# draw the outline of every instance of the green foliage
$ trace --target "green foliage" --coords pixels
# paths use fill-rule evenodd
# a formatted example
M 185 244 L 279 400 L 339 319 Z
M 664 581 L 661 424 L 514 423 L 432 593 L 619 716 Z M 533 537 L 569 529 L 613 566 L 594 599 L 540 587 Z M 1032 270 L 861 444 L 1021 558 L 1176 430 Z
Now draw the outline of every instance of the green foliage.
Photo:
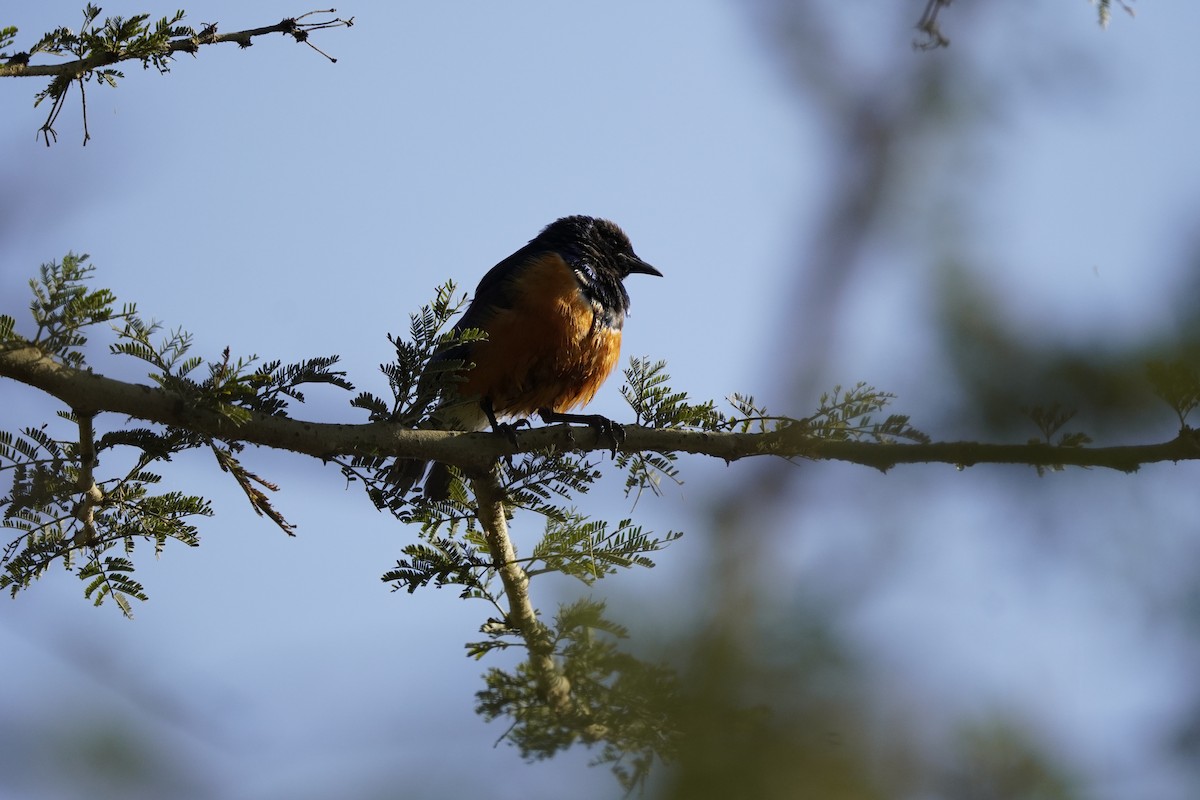
M 626 384 L 620 390 L 635 412 L 638 423 L 663 428 L 733 433 L 765 433 L 800 424 L 808 436 L 839 441 L 872 441 L 883 444 L 899 441 L 928 442 L 930 437 L 911 426 L 907 415 L 889 414 L 881 422 L 874 419 L 895 397 L 861 382 L 848 391 L 837 385 L 832 391 L 821 395 L 817 412 L 803 421 L 772 415 L 751 396 L 735 393 L 726 399 L 733 413 L 720 411 L 714 402 L 692 403 L 686 393 L 670 390 L 665 362 L 633 358 L 625 372 Z M 680 483 L 676 453 L 645 451 L 617 455 L 617 467 L 627 470 L 626 494 L 649 489 L 657 494 L 663 478 Z
M 59 415 L 73 425 L 72 437 L 55 436 L 45 427 L 0 432 L 0 471 L 12 474 L 12 488 L 0 501 L 3 527 L 16 533 L 0 554 L 0 587 L 15 595 L 59 562 L 88 582 L 84 593 L 98 605 L 110 596 L 125 614 L 131 613 L 130 598 L 145 599 L 145 589 L 130 576 L 135 566 L 131 558 L 138 542 L 150 542 L 157 557 L 170 539 L 192 547 L 200 540 L 191 519 L 212 515 L 205 499 L 175 491 L 150 492 L 163 478 L 148 468 L 188 449 L 209 448 L 221 469 L 233 476 L 258 514 L 267 516 L 289 535 L 294 527 L 272 506 L 267 495 L 276 485 L 246 468 L 237 457 L 244 446 L 167 426 L 116 429 L 94 436 L 91 418 L 60 410 Z M 78 369 L 87 367 L 82 349 L 90 325 L 121 320 L 110 353 L 139 359 L 153 367 L 148 377 L 160 387 L 176 393 L 184 407 L 210 409 L 237 423 L 252 413 L 285 416 L 289 401 L 303 402 L 305 384 L 325 384 L 352 390 L 343 373 L 334 370 L 336 356 L 319 357 L 286 366 L 277 360 L 258 366 L 256 357 L 233 359 L 228 348 L 216 362 L 189 355 L 192 336 L 178 329 L 155 341 L 162 325 L 140 319 L 131 304 L 114 314 L 115 299 L 107 289 L 89 291 L 85 285 L 92 272 L 85 256 L 67 255 L 61 262 L 42 265 L 39 280 L 31 281 L 34 297 L 30 310 L 37 329 L 29 339 L 16 334 L 14 320 L 0 317 L 0 345 L 34 345 L 50 356 Z M 94 473 L 110 453 L 114 462 L 133 459 L 128 470 L 104 477 Z M 123 548 L 123 558 L 101 557 L 102 553 L 114 547 Z M 76 566 L 77 554 L 86 553 L 82 566 Z
M 215 411 L 235 424 L 241 424 L 254 413 L 286 417 L 289 399 L 301 402 L 305 400 L 301 387 L 307 384 L 323 384 L 353 391 L 343 372 L 332 369 L 338 362 L 338 356 L 318 357 L 287 365 L 275 360 L 259 366 L 257 355 L 234 358 L 227 346 L 218 361 L 205 363 L 201 357 L 187 355 L 193 339 L 189 333 L 177 328 L 156 343 L 152 340 L 163 329 L 159 322 L 147 322 L 131 314 L 117 333 L 119 341 L 111 346 L 111 352 L 143 360 L 155 369 L 147 376 L 163 389 L 176 393 L 187 406 Z M 272 504 L 263 489 L 275 492 L 278 487 L 272 482 L 245 468 L 237 457 L 243 446 L 235 441 L 224 442 L 176 429 L 167 429 L 163 435 L 140 428 L 134 435 L 138 446 L 166 457 L 177 450 L 206 446 L 211 449 L 220 468 L 234 478 L 257 514 L 270 519 L 289 536 L 295 529 Z M 205 377 L 198 380 L 191 376 L 203 365 L 207 366 Z
M 592 485 L 602 477 L 595 458 L 588 454 L 554 451 L 523 454 L 512 465 L 502 464 L 502 474 L 508 500 L 513 507 L 526 509 L 542 515 L 549 520 L 565 522 L 573 517 L 573 509 L 568 505 L 575 495 L 587 493 Z
M 406 546 L 403 557 L 383 578 L 396 590 L 411 592 L 426 586 L 458 586 L 461 596 L 487 600 L 498 612 L 481 629 L 485 639 L 468 644 L 468 654 L 476 659 L 497 650 L 528 647 L 539 651 L 512 669 L 489 669 L 477 709 L 488 719 L 506 717 L 512 724 L 505 736 L 528 758 L 545 758 L 577 743 L 600 747 L 596 762 L 610 764 L 627 791 L 641 785 L 655 760 L 670 759 L 675 747 L 675 673 L 622 652 L 617 645 L 626 632 L 603 616 L 603 605 L 586 599 L 561 608 L 552 625 L 534 635 L 513 626 L 493 555 L 475 520 L 472 502 L 456 470 L 448 500 L 436 502 L 408 494 L 408 484 L 398 484 L 397 462 L 379 458 L 367 474 L 358 463 L 347 476 L 364 482 L 376 503 L 418 527 L 419 542 Z M 581 516 L 572 501 L 601 478 L 600 455 L 558 451 L 525 453 L 497 466 L 509 512 L 532 512 L 545 518 L 544 532 L 526 556 L 516 557 L 527 580 L 549 573 L 567 574 L 589 585 L 626 567 L 653 567 L 650 556 L 681 536 L 675 530 L 657 538 L 625 518 L 616 523 Z M 730 411 L 671 389 L 665 363 L 642 358 L 631 361 L 622 393 L 633 408 L 638 425 L 724 433 L 764 433 L 799 424 L 807 435 L 838 440 L 928 441 L 903 415 L 883 413 L 894 397 L 863 384 L 822 395 L 816 414 L 802 421 L 772 416 L 748 394 L 729 397 Z M 409 424 L 424 424 L 436 404 L 420 378 L 437 351 L 452 308 L 440 301 L 413 317 L 412 343 L 396 341 L 398 361 L 384 367 L 394 400 L 360 396 L 354 403 L 378 420 L 403 419 Z M 620 453 L 615 463 L 628 473 L 626 492 L 656 486 L 663 476 L 679 481 L 675 453 Z M 539 660 L 546 640 L 558 675 L 571 685 L 565 708 L 549 701 Z M 441 372 L 434 359 L 434 375 L 448 375 L 450 387 L 461 360 Z
M 1107 28 L 1110 21 L 1113 4 L 1113 0 L 1092 0 L 1093 4 L 1097 5 L 1098 17 L 1098 22 L 1102 28 Z M 1117 5 L 1132 17 L 1135 13 L 1131 5 L 1132 0 L 1117 0 Z
M 147 376 L 162 388 L 180 394 L 194 407 L 202 407 L 218 412 L 234 423 L 244 422 L 252 412 L 281 416 L 285 415 L 288 397 L 302 403 L 305 397 L 299 388 L 306 384 L 326 384 L 349 390 L 354 388 L 342 372 L 331 369 L 339 361 L 337 356 L 318 357 L 285 366 L 276 360 L 256 367 L 258 356 L 233 358 L 230 348 L 225 348 L 219 361 L 207 363 L 207 375 L 199 381 L 190 376 L 205 362 L 200 356 L 185 357 L 191 347 L 192 335 L 180 329 L 171 332 L 156 344 L 151 340 L 163 329 L 159 322 L 148 323 L 135 316 L 129 316 L 118 333 L 119 341 L 111 346 L 111 352 L 145 361 L 156 369 Z
M 452 357 L 455 346 L 480 339 L 482 334 L 476 330 L 450 331 L 450 320 L 465 306 L 466 296 L 458 293 L 456 285 L 449 281 L 436 288 L 435 299 L 410 316 L 409 340 L 390 334 L 388 338 L 396 352 L 396 360 L 379 366 L 388 383 L 391 400 L 363 391 L 351 400 L 351 406 L 367 411 L 371 422 L 393 422 L 412 427 L 427 426 L 438 400 L 458 383 L 464 363 L 461 359 Z M 336 459 L 347 481 L 361 483 L 374 505 L 381 510 L 387 510 L 406 522 L 415 520 L 407 510 L 407 496 L 416 478 L 409 473 L 422 467 L 418 462 L 385 457 L 356 457 L 348 460 Z M 453 506 L 443 507 L 443 519 L 458 518 Z
M 701 430 L 723 430 L 727 421 L 726 417 L 717 411 L 713 400 L 697 404 L 689 402 L 687 392 L 675 392 L 669 387 L 665 361 L 650 362 L 648 358 L 632 359 L 624 372 L 626 383 L 620 391 L 635 413 L 637 424 L 655 428 L 677 428 Z
M 712 431 L 726 429 L 728 419 L 717 410 L 713 401 L 696 404 L 690 402 L 687 393 L 673 391 L 670 387 L 665 361 L 650 362 L 649 358 L 632 358 L 624 372 L 625 382 L 620 392 L 634 411 L 637 424 L 657 428 L 674 428 Z M 619 453 L 616 459 L 617 468 L 627 471 L 625 490 L 627 496 L 632 492 L 639 496 L 646 488 L 659 495 L 663 478 L 680 484 L 676 453 L 666 452 L 642 451 L 634 453 Z
M 1084 796 L 1073 777 L 1062 765 L 1056 764 L 1031 732 L 997 714 L 996 718 L 974 721 L 960 726 L 953 736 L 953 744 L 945 759 L 945 773 L 940 782 L 944 788 L 944 797 L 1036 798 L 1040 800 L 1071 800 Z
M 145 599 L 144 588 L 130 577 L 134 565 L 126 558 L 100 560 L 100 554 L 119 545 L 129 557 L 139 542 L 151 542 L 156 556 L 162 553 L 168 539 L 196 547 L 199 535 L 189 519 L 212 514 L 205 499 L 172 491 L 152 495 L 148 487 L 159 483 L 162 477 L 145 469 L 153 460 L 168 459 L 173 449 L 165 441 L 145 437 L 148 447 L 125 474 L 97 482 L 100 500 L 89 506 L 80 489 L 81 466 L 78 442 L 54 439 L 42 428 L 26 428 L 16 435 L 0 430 L 0 471 L 12 472 L 12 485 L 8 494 L 0 498 L 3 527 L 16 533 L 0 554 L 0 589 L 6 589 L 13 595 L 29 586 L 60 559 L 67 570 L 75 569 L 75 554 L 83 549 L 90 554 L 85 564 L 76 571 L 81 580 L 89 581 L 84 594 L 98 605 L 111 596 L 125 615 L 132 615 L 128 598 Z M 113 435 L 97 443 L 96 452 L 107 450 L 123 437 Z M 138 447 L 138 437 L 129 437 L 123 444 Z
M 609 523 L 601 520 L 589 521 L 579 513 L 573 513 L 565 519 L 548 518 L 545 534 L 533 549 L 526 572 L 531 576 L 541 573 L 556 572 L 572 576 L 589 585 L 606 575 L 615 574 L 619 568 L 639 567 L 652 568 L 655 563 L 644 554 L 658 551 L 681 536 L 680 532 L 670 531 L 661 539 L 651 538 L 629 519 L 623 519 L 610 529 Z
M 604 617 L 605 604 L 587 598 L 560 607 L 552 628 L 553 657 L 571 688 L 570 705 L 564 709 L 550 706 L 542 695 L 537 674 L 528 661 L 509 671 L 492 667 L 485 676 L 486 689 L 477 694 L 477 711 L 488 720 L 507 718 L 512 722 L 505 736 L 528 759 L 545 759 L 578 743 L 601 748 L 593 763 L 609 765 L 627 793 L 642 787 L 655 761 L 670 761 L 678 747 L 677 708 L 680 701 L 676 672 L 663 665 L 641 660 L 619 649 L 618 641 L 627 637 L 626 629 Z
M 141 61 L 144 70 L 152 68 L 166 74 L 176 53 L 184 52 L 195 55 L 201 46 L 222 41 L 235 41 L 242 48 L 251 47 L 253 37 L 276 32 L 288 35 L 297 42 L 306 44 L 332 62 L 337 62 L 309 41 L 311 32 L 336 27 L 352 27 L 354 20 L 337 18 L 304 21 L 313 15 L 332 14 L 334 10 L 312 11 L 295 18 L 285 18 L 275 25 L 218 36 L 216 23 L 205 24 L 199 32 L 181 23 L 186 13 L 177 10 L 173 15 L 152 20 L 150 14 L 138 14 L 128 18 L 117 16 L 98 22 L 102 9 L 89 3 L 84 9 L 82 26 L 77 32 L 63 25 L 43 35 L 28 51 L 9 54 L 4 49 L 12 45 L 18 32 L 15 27 L 0 27 L 0 67 L 28 67 L 32 58 L 40 54 L 51 56 L 62 66 L 35 98 L 35 107 L 50 98 L 52 107 L 39 131 L 47 146 L 58 139 L 54 126 L 72 86 L 78 85 L 81 99 L 85 146 L 90 138 L 85 88 L 88 81 L 115 88 L 125 74 L 111 65 L 124 61 Z M 8 70 L 7 75 L 30 75 L 28 71 Z
M 397 353 L 395 361 L 379 366 L 387 379 L 392 398 L 390 402 L 364 391 L 351 401 L 351 406 L 368 411 L 371 421 L 393 421 L 415 427 L 427 419 L 433 405 L 445 390 L 460 380 L 459 374 L 464 365 L 463 361 L 445 357 L 456 345 L 478 340 L 483 337 L 479 331 L 454 332 L 447 330 L 450 320 L 465 306 L 466 294 L 459 295 L 454 281 L 449 281 L 436 288 L 435 299 L 410 316 L 409 340 L 389 334 L 388 338 Z
M 178 25 L 186 13 L 177 10 L 171 18 L 163 17 L 151 23 L 149 14 L 139 14 L 127 19 L 119 16 L 106 18 L 100 25 L 95 24 L 101 12 L 99 7 L 89 4 L 84 9 L 83 23 L 78 33 L 66 27 L 60 27 L 44 35 L 29 51 L 30 56 L 42 53 L 58 56 L 72 56 L 80 60 L 91 59 L 100 64 L 126 59 L 141 60 L 144 68 L 153 67 L 162 73 L 169 72 L 172 39 L 193 38 L 197 34 L 192 28 Z M 112 70 L 100 70 L 96 77 L 97 81 L 113 86 L 123 74 Z M 38 95 L 39 103 L 48 96 L 58 97 L 52 86 Z
M 1030 444 L 1044 444 L 1063 447 L 1081 447 L 1091 442 L 1091 437 L 1082 432 L 1063 433 L 1055 442 L 1054 437 L 1077 413 L 1075 409 L 1066 408 L 1055 402 L 1048 406 L 1034 405 L 1020 410 L 1033 421 L 1041 434 L 1041 438 L 1032 438 L 1028 440 Z M 1047 466 L 1039 465 L 1035 467 L 1039 476 L 1043 476 L 1048 469 L 1059 473 L 1066 468 L 1060 464 Z
M 837 441 L 871 441 L 882 444 L 890 444 L 902 440 L 920 443 L 929 443 L 929 436 L 909 425 L 909 416 L 892 413 L 879 422 L 874 421 L 874 416 L 884 410 L 896 396 L 880 391 L 860 381 L 852 389 L 846 390 L 836 385 L 832 391 L 821 395 L 817 413 L 801 421 L 810 436 Z
M 40 53 L 61 57 L 72 57 L 87 64 L 87 68 L 79 72 L 56 75 L 35 98 L 35 107 L 47 99 L 51 99 L 51 109 L 40 131 L 47 145 L 58 138 L 54 126 L 70 87 L 77 82 L 82 92 L 87 81 L 114 88 L 125 73 L 107 66 L 123 60 L 141 60 L 144 69 L 154 68 L 161 73 L 167 73 L 174 52 L 173 43 L 182 41 L 190 44 L 185 49 L 194 51 L 196 32 L 189 27 L 177 25 L 184 17 L 184 11 L 176 11 L 172 17 L 163 17 L 152 23 L 149 14 L 141 14 L 128 18 L 110 17 L 97 24 L 102 9 L 90 4 L 85 7 L 83 23 L 78 32 L 62 26 L 46 34 L 21 58 L 25 60 Z M 85 145 L 88 139 L 85 104 Z
M 86 284 L 94 268 L 87 264 L 88 256 L 68 253 L 61 261 L 43 264 L 40 268 L 40 279 L 29 281 L 34 297 L 29 309 L 38 328 L 30 342 L 69 366 L 77 368 L 83 364 L 84 356 L 79 350 L 87 341 L 82 329 L 97 323 L 117 318 L 128 318 L 134 314 L 135 307 L 127 304 L 118 315 L 113 313 L 114 295 L 107 289 L 88 291 Z M 15 323 L 10 318 L 8 322 L 0 322 L 0 341 L 14 341 L 13 327 Z
M 409 513 L 424 522 L 419 529 L 420 542 L 403 547 L 404 558 L 381 577 L 394 588 L 412 593 L 427 585 L 461 587 L 460 596 L 487 600 L 498 609 L 504 609 L 503 589 L 497 581 L 496 566 L 474 518 L 467 509 L 460 509 L 453 515 L 418 507 Z M 572 509 L 561 509 L 555 506 L 544 510 L 546 521 L 545 531 L 528 558 L 518 558 L 529 578 L 545 573 L 567 574 L 589 584 L 623 568 L 655 566 L 647 554 L 660 551 L 683 534 L 672 530 L 660 538 L 652 536 L 628 519 L 621 520 L 615 527 L 602 520 L 590 521 Z M 499 639 L 493 636 L 493 644 L 479 644 L 474 654 L 479 655 L 498 645 Z M 453 499 L 440 506 L 453 508 L 466 499 Z
M 0 59 L 8 60 L 14 57 L 13 54 L 6 52 L 6 48 L 10 47 L 14 42 L 19 29 L 14 26 L 5 26 L 0 28 Z
M 133 564 L 127 559 L 119 557 L 106 557 L 102 560 L 95 556 L 79 570 L 78 575 L 80 579 L 88 582 L 84 592 L 86 598 L 93 599 L 94 605 L 99 606 L 110 596 L 127 617 L 132 617 L 132 608 L 128 598 L 143 600 L 148 599 L 141 584 L 129 576 L 133 569 Z
M 494 571 L 492 560 L 487 554 L 486 547 L 478 546 L 477 535 L 468 537 L 476 541 L 460 541 L 448 536 L 429 536 L 427 542 L 411 544 L 401 550 L 408 558 L 399 560 L 396 567 L 383 575 L 383 580 L 392 584 L 394 590 L 404 589 L 410 594 L 431 583 L 438 588 L 448 585 L 463 586 L 460 596 L 490 599 L 495 603 L 498 599 L 489 587 L 491 577 Z
M 1155 393 L 1168 404 L 1177 415 L 1181 428 L 1186 427 L 1187 416 L 1200 404 L 1200 376 L 1192 365 L 1182 361 L 1165 362 L 1155 361 L 1147 364 L 1147 376 Z
M 256 379 L 262 386 L 255 399 L 254 408 L 262 413 L 284 417 L 287 404 L 283 397 L 289 397 L 299 402 L 304 402 L 305 398 L 299 387 L 305 384 L 328 384 L 350 391 L 354 387 L 345 377 L 345 372 L 329 369 L 340 360 L 335 355 L 307 359 L 298 363 L 284 365 L 278 360 L 269 362 L 259 369 Z

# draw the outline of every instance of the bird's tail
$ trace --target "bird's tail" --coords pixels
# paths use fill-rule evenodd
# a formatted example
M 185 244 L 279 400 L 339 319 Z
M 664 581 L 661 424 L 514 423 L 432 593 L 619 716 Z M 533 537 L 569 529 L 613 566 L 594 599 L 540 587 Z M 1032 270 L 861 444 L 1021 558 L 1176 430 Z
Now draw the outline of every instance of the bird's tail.
M 417 459 L 397 459 L 392 467 L 393 482 L 397 490 L 404 495 L 409 492 L 424 478 L 429 462 Z
M 407 493 L 424 478 L 424 496 L 429 500 L 442 501 L 448 498 L 452 477 L 447 465 L 440 462 L 429 462 L 416 459 L 397 459 L 394 467 L 397 487 Z M 487 429 L 489 421 L 477 399 L 467 402 L 461 401 L 443 406 L 432 415 L 428 424 L 420 427 L 448 430 L 477 431 Z
M 429 469 L 424 485 L 424 494 L 426 498 L 435 501 L 443 501 L 448 498 L 450 486 L 452 481 L 452 476 L 447 465 L 440 462 L 433 462 Z

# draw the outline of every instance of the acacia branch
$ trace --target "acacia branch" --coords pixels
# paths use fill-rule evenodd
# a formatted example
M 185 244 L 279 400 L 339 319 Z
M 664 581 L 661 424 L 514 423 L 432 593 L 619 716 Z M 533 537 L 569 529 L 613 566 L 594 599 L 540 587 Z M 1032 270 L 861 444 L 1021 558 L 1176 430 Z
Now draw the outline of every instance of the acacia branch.
M 309 30 L 329 27 L 353 25 L 353 18 L 346 20 L 339 19 L 318 23 L 301 23 L 302 17 L 284 19 L 273 25 L 220 34 L 213 25 L 206 26 L 193 36 L 175 39 L 167 44 L 157 55 L 169 58 L 180 52 L 195 54 L 201 46 L 230 42 L 236 43 L 243 48 L 250 47 L 254 38 L 275 33 L 290 35 L 298 42 L 306 43 Z M 127 60 L 146 60 L 145 54 L 106 50 L 93 53 L 85 57 L 57 64 L 29 65 L 30 53 L 19 53 L 0 66 L 0 77 L 64 77 L 72 80 L 82 78 L 97 69 Z M 334 13 L 334 8 L 323 12 L 309 13 Z
M 116 79 L 124 76 L 116 70 L 106 68 L 123 61 L 141 61 L 144 67 L 154 66 L 161 72 L 168 72 L 168 64 L 178 52 L 196 54 L 201 46 L 235 41 L 242 48 L 251 47 L 254 38 L 273 33 L 289 35 L 300 43 L 306 44 L 332 62 L 337 61 L 309 41 L 309 32 L 332 27 L 353 26 L 353 18 L 346 20 L 338 18 L 308 22 L 302 21 L 315 14 L 331 14 L 335 9 L 310 12 L 298 18 L 286 18 L 273 25 L 218 35 L 216 24 L 207 24 L 198 32 L 186 27 L 171 27 L 184 17 L 180 10 L 172 21 L 164 18 L 153 28 L 144 24 L 150 15 L 140 15 L 129 20 L 109 18 L 99 29 L 92 25 L 100 9 L 89 6 L 85 12 L 84 29 L 78 36 L 63 27 L 46 36 L 29 52 L 16 53 L 0 66 L 0 77 L 48 77 L 52 79 L 47 88 L 37 95 L 35 106 L 48 97 L 52 99 L 51 109 L 39 132 L 48 147 L 58 138 L 54 125 L 63 108 L 68 91 L 73 84 L 78 82 L 83 114 L 84 146 L 89 140 L 85 83 L 90 77 L 116 87 Z M 30 59 L 37 53 L 77 56 L 74 60 L 56 64 L 30 65 Z
M 218 409 L 179 393 L 141 384 L 127 383 L 61 364 L 31 344 L 0 349 L 0 375 L 46 392 L 82 414 L 109 412 L 194 432 L 220 440 L 253 444 L 325 458 L 337 456 L 392 456 L 442 461 L 478 473 L 486 472 L 498 457 L 555 448 L 582 451 L 610 449 L 611 443 L 591 429 L 557 425 L 517 432 L 514 440 L 493 434 L 409 429 L 394 423 L 341 424 L 316 422 L 252 412 L 236 423 Z M 811 436 L 801 420 L 791 425 L 764 433 L 731 433 L 627 426 L 619 449 L 625 452 L 677 452 L 711 456 L 729 461 L 760 455 L 843 461 L 885 470 L 902 463 L 937 463 L 965 466 L 987 463 L 1018 464 L 1052 468 L 1060 466 L 1103 467 L 1128 472 L 1150 463 L 1200 460 L 1200 435 L 1185 426 L 1173 440 L 1152 444 L 1106 447 L 1055 446 L 1047 444 L 989 444 L 966 441 L 901 444 L 838 440 Z

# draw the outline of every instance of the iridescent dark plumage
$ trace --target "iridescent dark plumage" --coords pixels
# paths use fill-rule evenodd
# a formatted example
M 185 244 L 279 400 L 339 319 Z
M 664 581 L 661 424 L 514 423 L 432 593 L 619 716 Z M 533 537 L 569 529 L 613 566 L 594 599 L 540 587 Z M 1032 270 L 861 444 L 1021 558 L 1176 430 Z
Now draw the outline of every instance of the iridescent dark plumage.
M 611 221 L 585 216 L 569 216 L 550 224 L 525 246 L 492 268 L 480 281 L 473 300 L 454 329 L 479 329 L 487 333 L 487 340 L 458 346 L 440 357 L 475 365 L 467 372 L 454 397 L 445 398 L 433 416 L 435 426 L 446 429 L 481 430 L 500 416 L 523 417 L 538 413 L 545 421 L 598 420 L 593 417 L 577 417 L 566 413 L 589 402 L 614 367 L 619 356 L 621 332 L 630 301 L 622 281 L 631 274 L 662 274 L 637 256 L 624 232 Z M 444 465 L 435 464 L 426 483 L 426 496 L 444 498 L 450 479 Z M 412 483 L 421 478 L 414 469 Z

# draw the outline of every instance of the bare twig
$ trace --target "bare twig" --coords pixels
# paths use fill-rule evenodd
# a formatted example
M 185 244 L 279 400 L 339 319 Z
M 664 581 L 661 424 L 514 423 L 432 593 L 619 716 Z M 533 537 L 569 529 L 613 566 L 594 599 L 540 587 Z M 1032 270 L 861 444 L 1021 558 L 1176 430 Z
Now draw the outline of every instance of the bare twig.
M 951 41 L 942 34 L 938 22 L 938 16 L 942 8 L 951 4 L 952 0 L 929 0 L 925 9 L 915 28 L 926 37 L 922 40 L 914 40 L 914 46 L 923 50 L 930 50 L 948 46 Z

